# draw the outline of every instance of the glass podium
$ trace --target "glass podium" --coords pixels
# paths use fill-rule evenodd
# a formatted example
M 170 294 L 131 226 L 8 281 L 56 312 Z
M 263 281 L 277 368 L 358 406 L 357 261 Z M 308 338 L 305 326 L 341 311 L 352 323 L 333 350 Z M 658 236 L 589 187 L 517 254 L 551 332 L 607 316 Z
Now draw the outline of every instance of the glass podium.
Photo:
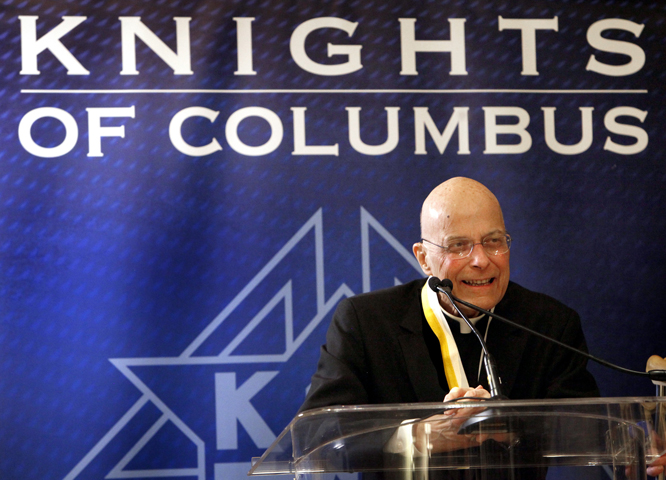
M 628 397 L 521 401 L 511 400 L 469 400 L 452 403 L 428 403 L 330 407 L 305 412 L 296 416 L 260 458 L 254 458 L 248 476 L 287 475 L 299 480 L 341 478 L 351 472 L 358 472 L 364 478 L 414 480 L 437 479 L 545 479 L 547 472 L 559 471 L 558 477 L 585 480 L 606 478 L 636 480 L 646 478 L 646 465 L 665 453 L 664 430 L 666 399 L 659 397 Z

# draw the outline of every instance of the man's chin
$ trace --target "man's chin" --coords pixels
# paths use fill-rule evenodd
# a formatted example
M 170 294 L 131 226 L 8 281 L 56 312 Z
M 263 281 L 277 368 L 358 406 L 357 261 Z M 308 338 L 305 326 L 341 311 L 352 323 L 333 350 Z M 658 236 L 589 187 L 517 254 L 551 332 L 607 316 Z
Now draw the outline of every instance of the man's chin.
M 490 310 L 494 306 L 489 300 L 485 299 L 470 299 L 462 297 L 458 297 L 463 300 L 480 308 L 486 310 Z M 470 317 L 474 317 L 478 316 L 482 314 L 482 312 L 460 304 L 459 305 L 464 314 Z
M 476 317 L 482 314 L 475 309 L 466 306 L 458 302 L 457 301 L 457 305 L 464 315 L 470 318 Z M 481 308 L 485 308 L 482 304 L 478 304 L 473 300 L 469 300 L 462 297 L 458 297 L 463 300 L 474 305 L 478 305 Z M 454 308 L 452 313 L 456 316 L 460 316 L 459 315 L 458 311 Z
M 494 305 L 490 299 L 486 298 L 470 298 L 466 296 L 459 296 L 460 299 L 474 305 L 486 310 L 490 310 Z M 476 310 L 461 304 L 462 303 L 457 303 L 457 305 L 466 316 L 472 318 L 482 315 L 482 313 Z M 442 306 L 450 313 L 456 316 L 460 316 L 457 311 L 452 305 L 451 307 L 449 300 L 444 295 L 440 293 L 440 304 L 443 300 Z M 454 295 L 456 295 L 454 291 Z
M 464 314 L 469 318 L 474 318 L 479 316 L 482 315 L 482 312 L 479 312 L 479 311 L 467 308 L 463 309 L 461 309 Z

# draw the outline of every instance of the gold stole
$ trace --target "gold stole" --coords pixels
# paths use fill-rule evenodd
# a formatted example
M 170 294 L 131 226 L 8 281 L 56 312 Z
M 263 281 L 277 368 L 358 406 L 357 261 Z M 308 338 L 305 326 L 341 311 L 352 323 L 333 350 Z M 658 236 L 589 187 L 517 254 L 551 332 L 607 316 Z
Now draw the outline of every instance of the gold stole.
M 449 390 L 454 387 L 469 387 L 468 383 L 457 347 L 449 326 L 441 310 L 437 293 L 430 289 L 426 281 L 421 293 L 422 306 L 427 322 L 439 340 L 443 360 L 443 364 Z

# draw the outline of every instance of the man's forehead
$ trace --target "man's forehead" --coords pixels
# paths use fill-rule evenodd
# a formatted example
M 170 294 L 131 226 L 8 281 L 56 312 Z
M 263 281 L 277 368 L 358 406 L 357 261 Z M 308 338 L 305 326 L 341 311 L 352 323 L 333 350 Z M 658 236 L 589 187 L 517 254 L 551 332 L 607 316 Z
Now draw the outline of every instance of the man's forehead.
M 476 236 L 480 234 L 480 230 L 491 231 L 498 228 L 504 228 L 503 215 L 498 201 L 489 189 L 475 180 L 461 177 L 456 177 L 441 184 L 430 193 L 424 202 L 421 215 L 422 234 L 441 238 L 444 234 L 466 236 L 472 235 Z
M 499 232 L 504 233 L 505 227 L 501 215 L 485 215 L 481 216 L 475 215 L 452 215 L 447 217 L 445 222 L 433 222 L 431 225 L 431 231 L 441 238 L 460 237 L 484 237 Z
M 438 204 L 434 203 L 423 210 L 422 226 L 424 235 L 435 236 L 439 238 L 460 237 L 472 237 L 485 236 L 499 231 L 503 232 L 505 227 L 501 210 L 497 202 L 486 198 L 484 202 L 472 203 L 467 202 L 459 203 Z
M 454 223 L 463 223 L 480 218 L 485 218 L 491 220 L 498 219 L 501 223 L 503 216 L 499 204 L 495 198 L 482 196 L 474 199 L 469 199 L 444 202 L 440 202 L 434 201 L 424 206 L 424 220 L 444 225 Z
M 425 214 L 430 220 L 437 221 L 451 216 L 445 212 L 442 204 L 436 204 L 432 203 L 423 210 Z
M 476 234 L 471 232 L 467 232 L 441 231 L 443 239 L 447 241 L 459 239 L 465 239 L 476 240 Z M 480 239 L 483 239 L 495 235 L 502 234 L 506 233 L 504 228 L 494 228 L 486 231 L 481 231 L 479 235 Z

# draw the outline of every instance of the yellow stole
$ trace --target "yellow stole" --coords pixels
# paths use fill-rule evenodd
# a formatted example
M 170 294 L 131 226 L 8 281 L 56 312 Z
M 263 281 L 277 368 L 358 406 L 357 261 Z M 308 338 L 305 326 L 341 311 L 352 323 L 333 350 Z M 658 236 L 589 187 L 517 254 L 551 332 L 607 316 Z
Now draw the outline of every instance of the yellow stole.
M 454 387 L 469 387 L 468 383 L 457 347 L 449 326 L 441 310 L 437 293 L 430 289 L 426 283 L 423 288 L 421 293 L 422 305 L 427 322 L 439 340 L 443 361 L 444 370 L 448 384 L 449 390 Z

